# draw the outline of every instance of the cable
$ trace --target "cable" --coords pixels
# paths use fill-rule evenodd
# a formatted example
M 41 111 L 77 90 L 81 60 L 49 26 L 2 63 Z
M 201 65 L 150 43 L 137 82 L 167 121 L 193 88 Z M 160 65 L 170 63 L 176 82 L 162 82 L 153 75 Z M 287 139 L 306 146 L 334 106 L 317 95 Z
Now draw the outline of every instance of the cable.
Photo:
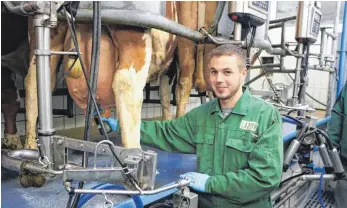
M 92 100 L 91 100 L 93 95 L 95 98 L 97 79 L 97 74 L 99 67 L 100 42 L 101 24 L 101 11 L 100 2 L 93 1 L 93 23 L 92 46 L 92 53 L 91 57 L 90 76 L 91 88 L 88 94 L 88 101 L 86 117 L 85 122 L 84 141 L 88 141 L 90 137 L 91 133 L 91 125 L 94 108 L 91 104 Z M 88 154 L 84 153 L 82 157 L 82 167 L 88 167 Z M 80 197 L 80 194 L 76 194 L 73 204 L 74 208 L 76 207 Z M 76 36 L 76 31 L 74 30 L 73 32 L 75 36 L 75 41 L 76 39 L 75 45 L 78 49 L 79 56 L 80 54 L 79 50 L 78 42 Z M 83 188 L 84 182 L 80 181 L 77 188 L 81 189 Z M 75 25 L 71 17 L 73 27 L 71 28 L 75 29 Z M 70 13 L 72 14 L 72 8 L 70 2 Z M 87 78 L 85 75 L 86 82 L 88 82 Z M 97 106 L 94 107 L 97 108 Z M 81 63 L 81 58 L 80 61 Z
M 285 183 L 293 179 L 301 176 L 306 174 L 310 174 L 311 172 L 311 170 L 307 169 L 305 171 L 301 173 L 290 177 L 280 182 L 279 187 L 280 187 Z
M 72 201 L 74 194 L 70 193 L 69 194 L 69 198 L 67 203 L 66 208 L 70 208 L 71 206 Z
M 91 88 L 89 83 L 87 77 L 84 65 L 79 48 L 79 46 L 76 35 L 75 26 L 73 19 L 72 18 L 70 23 L 68 15 L 66 8 L 66 6 L 63 7 L 67 21 L 69 29 L 71 32 L 71 36 L 73 40 L 74 44 L 76 48 L 76 51 L 80 60 L 81 65 L 84 77 L 85 78 L 88 91 L 91 95 L 92 100 L 99 119 L 101 127 L 104 132 L 104 137 L 105 135 L 106 140 L 109 140 L 108 135 L 106 132 L 105 127 L 101 119 L 101 115 L 99 110 L 94 96 L 91 92 Z M 110 144 L 108 144 L 113 155 L 121 166 L 125 174 L 128 178 L 130 183 L 134 186 L 136 187 L 138 183 L 136 180 L 130 173 L 128 166 L 123 164 L 118 157 L 115 152 L 113 148 Z

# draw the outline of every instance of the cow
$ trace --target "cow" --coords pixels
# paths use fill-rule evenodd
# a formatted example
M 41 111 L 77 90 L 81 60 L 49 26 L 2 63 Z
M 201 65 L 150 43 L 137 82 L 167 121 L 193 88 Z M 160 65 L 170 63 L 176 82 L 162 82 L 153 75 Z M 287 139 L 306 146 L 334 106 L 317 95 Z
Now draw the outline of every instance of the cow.
M 1 111 L 4 116 L 4 137 L 2 142 L 4 148 L 13 149 L 21 149 L 23 146 L 16 128 L 16 119 L 20 106 L 20 96 L 13 78 L 14 72 L 19 75 L 25 77 L 28 66 L 28 56 L 27 27 L 25 23 L 27 22 L 27 17 L 7 13 L 2 10 L 1 13 L 1 51 L 2 55 L 1 62 Z M 24 22 L 24 27 L 18 27 L 19 25 L 23 25 Z
M 167 88 L 168 78 L 164 74 L 172 63 L 176 52 L 178 57 L 178 64 L 179 72 L 176 91 L 177 105 L 177 117 L 185 114 L 185 106 L 188 102 L 193 83 L 193 76 L 195 69 L 195 62 L 197 46 L 193 41 L 165 32 L 155 29 L 149 29 L 137 27 L 120 25 L 112 25 L 103 28 L 101 36 L 100 51 L 100 61 L 96 94 L 96 100 L 107 113 L 116 104 L 116 112 L 121 130 L 122 145 L 127 148 L 140 148 L 140 133 L 141 111 L 143 96 L 143 90 L 147 82 L 159 80 L 160 84 L 160 92 L 164 109 L 164 119 L 170 119 L 171 113 L 169 109 L 170 94 L 165 93 Z M 26 137 L 25 148 L 36 149 L 36 121 L 38 113 L 37 106 L 36 67 L 34 51 L 35 47 L 35 32 L 29 19 L 30 55 L 30 67 L 25 81 L 26 91 L 26 116 L 27 120 L 26 127 Z M 166 6 L 166 18 L 179 23 L 194 30 L 198 30 L 198 6 L 198 2 L 175 2 L 167 1 Z M 85 79 L 82 75 L 79 60 L 77 60 L 66 80 L 68 91 L 78 107 L 84 110 L 87 108 L 88 92 Z M 56 28 L 51 29 L 51 50 L 75 51 L 70 31 L 65 23 L 58 23 Z M 90 59 L 92 35 L 92 26 L 88 24 L 76 24 L 76 30 L 83 61 L 85 63 L 87 76 L 89 76 Z M 195 82 L 199 91 L 204 90 L 206 86 L 202 71 L 195 73 Z M 51 68 L 52 90 L 55 84 L 55 67 L 59 59 L 59 56 L 51 56 Z M 73 57 L 65 56 L 63 61 L 65 73 L 75 61 Z M 211 2 L 212 7 L 206 6 L 206 16 L 212 19 L 214 15 L 208 13 L 211 9 L 214 13 L 217 3 Z M 202 49 L 208 51 L 211 46 Z

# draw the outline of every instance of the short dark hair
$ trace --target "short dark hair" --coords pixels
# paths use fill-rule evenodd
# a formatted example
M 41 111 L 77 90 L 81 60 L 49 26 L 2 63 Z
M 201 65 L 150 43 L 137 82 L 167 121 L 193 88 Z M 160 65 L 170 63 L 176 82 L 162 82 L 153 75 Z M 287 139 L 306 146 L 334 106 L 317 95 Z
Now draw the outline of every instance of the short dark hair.
M 246 55 L 245 50 L 240 47 L 236 45 L 230 44 L 226 44 L 218 47 L 211 51 L 208 55 L 208 63 L 210 63 L 211 59 L 214 57 L 226 56 L 230 56 L 234 55 L 234 56 L 238 57 L 238 65 L 240 70 L 246 68 Z

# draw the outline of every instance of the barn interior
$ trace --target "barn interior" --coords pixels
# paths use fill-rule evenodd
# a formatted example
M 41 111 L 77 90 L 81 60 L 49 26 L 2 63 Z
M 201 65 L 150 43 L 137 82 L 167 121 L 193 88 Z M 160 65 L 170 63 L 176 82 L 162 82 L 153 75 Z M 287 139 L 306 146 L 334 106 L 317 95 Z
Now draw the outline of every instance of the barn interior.
M 130 103 L 128 97 L 115 95 L 109 108 L 102 101 L 100 91 L 112 92 L 121 86 L 110 82 L 107 89 L 100 89 L 99 83 L 107 79 L 103 70 L 108 63 L 105 54 L 109 47 L 122 48 L 118 40 L 126 37 L 127 33 L 112 33 L 112 26 L 121 31 L 130 27 L 137 31 L 164 31 L 195 43 L 194 56 L 197 67 L 208 49 L 208 45 L 214 47 L 227 44 L 238 45 L 246 50 L 248 73 L 244 83 L 253 95 L 276 107 L 282 116 L 283 166 L 281 185 L 270 194 L 271 205 L 278 208 L 301 207 L 335 207 L 334 190 L 337 181 L 346 179 L 344 165 L 328 150 L 321 150 L 319 139 L 312 136 L 300 138 L 304 123 L 313 128 L 327 131 L 332 109 L 346 81 L 347 15 L 347 1 L 331 2 L 307 1 L 303 2 L 259 1 L 214 2 L 212 10 L 208 2 L 186 2 L 196 5 L 197 23 L 196 28 L 190 28 L 180 21 L 180 12 L 188 12 L 177 9 L 177 17 L 171 15 L 167 1 L 72 2 L 56 1 L 33 1 L 29 2 L 1 2 L 1 107 L 2 111 L 1 124 L 2 153 L 1 158 L 1 207 L 201 207 L 198 203 L 199 193 L 188 187 L 190 182 L 179 177 L 184 173 L 198 171 L 197 155 L 166 151 L 147 145 L 136 146 L 124 145 L 124 137 L 137 137 L 140 128 L 136 122 L 173 119 L 213 100 L 213 94 L 208 90 L 197 87 L 197 72 L 191 72 L 187 103 L 181 104 L 183 93 L 177 89 L 184 84 L 179 59 L 179 44 L 173 54 L 173 61 L 162 71 L 152 73 L 151 68 L 144 74 L 140 74 L 132 84 L 141 93 L 139 101 L 134 89 Z M 108 119 L 113 117 L 120 120 L 119 128 L 135 128 L 128 134 L 116 132 Z M 72 88 L 88 83 L 82 92 L 83 104 Z M 61 43 L 64 47 L 55 47 L 62 28 L 70 34 L 63 37 Z M 140 53 L 133 53 L 129 59 L 139 59 Z M 140 105 L 140 108 L 127 108 L 128 104 Z M 74 50 L 65 47 L 68 43 L 74 45 Z M 88 32 L 78 25 L 88 25 Z M 28 137 L 34 138 L 34 143 L 28 143 Z M 113 34 L 119 38 L 115 43 Z M 203 22 L 211 16 L 209 23 Z M 167 81 L 164 88 L 163 79 Z M 59 57 L 52 61 L 51 57 Z M 131 48 L 131 43 L 125 47 Z M 164 89 L 169 93 L 164 95 Z

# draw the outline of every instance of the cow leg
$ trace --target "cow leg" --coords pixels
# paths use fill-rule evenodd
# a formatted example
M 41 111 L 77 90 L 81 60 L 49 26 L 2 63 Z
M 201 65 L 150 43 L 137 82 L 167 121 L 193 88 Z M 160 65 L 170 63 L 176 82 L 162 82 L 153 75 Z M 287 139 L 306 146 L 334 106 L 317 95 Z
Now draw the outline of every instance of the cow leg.
M 179 117 L 185 114 L 185 109 L 187 104 L 189 100 L 190 93 L 192 88 L 192 83 L 193 75 L 195 68 L 195 62 L 196 44 L 192 41 L 183 37 L 179 37 L 178 44 L 178 52 L 179 68 L 180 72 L 179 73 L 178 80 L 176 88 L 176 98 L 177 106 L 176 117 Z M 197 20 L 197 2 L 179 2 L 179 8 L 178 17 L 179 23 L 193 30 L 197 30 L 197 21 L 191 21 L 193 20 Z
M 119 65 L 116 71 L 113 82 L 112 87 L 115 95 L 115 99 L 117 106 L 116 110 L 121 130 L 122 143 L 125 148 L 140 148 L 140 134 L 141 112 L 143 97 L 143 90 L 145 86 L 151 61 L 152 49 L 152 39 L 150 34 L 150 30 L 144 30 L 139 28 L 135 29 L 126 27 L 114 32 L 114 36 L 117 41 L 119 56 Z
M 2 68 L 1 74 L 2 74 L 1 78 L 2 82 L 2 92 L 1 107 L 1 111 L 4 115 L 5 125 L 4 135 L 5 135 L 3 143 L 6 148 L 13 149 L 22 149 L 23 147 L 22 143 L 18 134 L 17 135 L 16 121 L 16 117 L 20 107 L 20 100 L 18 92 L 14 82 L 11 77 L 11 71 L 6 68 Z
M 26 104 L 26 135 L 25 148 L 32 149 L 37 149 L 36 138 L 36 123 L 38 115 L 37 90 L 36 67 L 36 58 L 34 52 L 36 45 L 36 41 L 34 28 L 30 26 L 30 19 L 29 21 L 29 26 L 30 48 L 30 63 L 29 67 L 28 74 L 25 80 L 26 92 L 26 96 L 25 100 Z M 58 51 L 62 50 L 63 48 L 64 39 L 67 27 L 64 25 L 60 24 L 55 28 L 51 30 L 51 50 Z M 56 79 L 56 67 L 59 60 L 59 56 L 53 55 L 51 57 L 50 71 L 51 69 L 51 89 L 53 89 L 55 85 Z
M 171 120 L 172 118 L 170 100 L 171 102 L 171 93 L 169 81 L 169 76 L 165 74 L 162 74 L 160 78 L 160 82 L 159 91 L 161 100 L 162 110 L 162 120 Z

